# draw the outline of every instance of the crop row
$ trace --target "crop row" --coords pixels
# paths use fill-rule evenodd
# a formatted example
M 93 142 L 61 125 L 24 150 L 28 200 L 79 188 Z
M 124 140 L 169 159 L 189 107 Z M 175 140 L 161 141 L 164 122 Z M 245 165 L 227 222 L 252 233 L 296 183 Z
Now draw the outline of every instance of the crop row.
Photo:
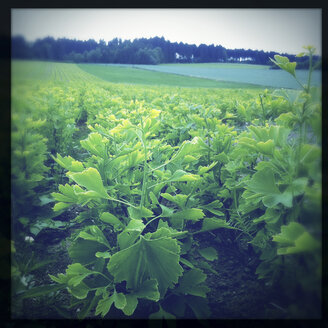
M 258 277 L 281 289 L 294 305 L 288 310 L 296 315 L 310 310 L 295 297 L 300 293 L 316 298 L 320 297 L 321 135 L 321 106 L 319 90 L 308 85 L 301 92 L 281 90 L 270 93 L 267 89 L 258 95 L 255 90 L 189 89 L 166 87 L 140 87 L 62 78 L 60 82 L 22 84 L 13 87 L 12 145 L 12 188 L 14 237 L 17 244 L 29 234 L 37 235 L 43 228 L 62 224 L 50 219 L 74 207 L 79 209 L 78 214 L 69 224 L 77 227 L 69 238 L 68 252 L 72 262 L 63 273 L 49 276 L 56 284 L 27 288 L 18 299 L 41 296 L 67 289 L 72 299 L 67 308 L 80 307 L 79 318 L 94 316 L 110 317 L 114 306 L 129 317 L 134 313 L 139 303 L 151 301 L 149 318 L 184 318 L 188 307 L 198 319 L 212 316 L 206 299 L 210 289 L 206 283 L 207 273 L 215 271 L 210 263 L 219 256 L 215 248 L 199 245 L 197 236 L 211 234 L 222 235 L 221 231 L 227 229 L 250 244 L 258 255 L 260 263 L 256 271 Z M 290 64 L 277 56 L 277 64 L 292 74 Z M 54 210 L 46 215 L 44 210 L 50 203 Z M 17 262 L 16 277 L 22 275 Z M 17 294 L 23 287 L 15 286 Z

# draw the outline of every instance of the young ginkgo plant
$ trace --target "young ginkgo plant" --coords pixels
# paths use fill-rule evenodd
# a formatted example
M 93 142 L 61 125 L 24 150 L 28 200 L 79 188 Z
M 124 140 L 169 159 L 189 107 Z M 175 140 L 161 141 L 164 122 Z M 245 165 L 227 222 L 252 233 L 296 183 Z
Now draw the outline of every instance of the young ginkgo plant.
M 109 318 L 115 315 L 110 311 L 114 307 L 122 311 L 125 316 L 132 316 L 141 300 L 153 301 L 151 318 L 161 318 L 184 317 L 187 308 L 191 309 L 197 318 L 210 318 L 210 311 L 206 299 L 209 288 L 206 284 L 206 271 L 215 272 L 209 263 L 219 257 L 213 247 L 197 248 L 196 235 L 221 228 L 231 228 L 225 220 L 216 216 L 222 204 L 215 200 L 210 204 L 204 204 L 202 197 L 197 196 L 198 187 L 217 163 L 215 162 L 201 169 L 197 163 L 208 163 L 208 145 L 199 137 L 184 141 L 179 147 L 173 147 L 160 141 L 157 137 L 162 123 L 161 112 L 157 110 L 147 110 L 141 106 L 134 113 L 130 113 L 129 118 L 115 118 L 116 122 L 110 130 L 96 123 L 87 139 L 81 141 L 81 146 L 90 153 L 90 157 L 82 163 L 69 156 L 63 157 L 59 154 L 53 159 L 67 171 L 68 183 L 59 186 L 59 191 L 51 194 L 57 202 L 53 210 L 61 212 L 73 205 L 81 206 L 83 210 L 74 220 L 83 226 L 72 234 L 68 251 L 73 263 L 69 265 L 65 272 L 57 276 L 49 275 L 58 285 L 58 289 L 66 288 L 76 301 L 71 306 L 79 305 L 82 310 L 78 314 L 79 318 L 95 315 Z M 194 160 L 194 166 L 184 160 L 188 156 Z M 196 255 L 201 256 L 204 260 L 195 260 Z M 172 302 L 178 305 L 172 308 Z M 207 218 L 204 211 L 209 214 Z

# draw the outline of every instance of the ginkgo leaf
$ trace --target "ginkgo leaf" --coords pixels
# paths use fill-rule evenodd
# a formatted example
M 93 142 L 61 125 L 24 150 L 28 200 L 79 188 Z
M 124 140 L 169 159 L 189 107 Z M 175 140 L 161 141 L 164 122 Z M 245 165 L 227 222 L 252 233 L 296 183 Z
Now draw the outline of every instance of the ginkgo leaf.
M 308 231 L 300 224 L 296 222 L 292 222 L 287 225 L 281 227 L 281 233 L 273 236 L 272 240 L 278 243 L 279 245 L 277 252 L 278 255 L 295 254 L 295 253 L 308 252 L 314 251 L 320 247 L 320 242 L 310 235 Z
M 166 199 L 172 202 L 177 204 L 180 208 L 183 208 L 185 204 L 188 197 L 187 195 L 181 194 L 174 195 L 174 196 L 170 194 L 166 193 L 161 193 L 161 196 Z
M 89 270 L 79 263 L 75 263 L 68 266 L 66 270 L 66 275 L 69 276 L 73 276 L 73 278 L 71 278 L 68 280 L 68 284 L 74 286 L 74 287 L 81 283 L 82 280 L 87 276 L 93 273 L 93 271 Z
M 126 303 L 125 307 L 121 309 L 124 313 L 124 314 L 129 316 L 133 314 L 138 304 L 138 298 L 142 298 L 154 301 L 158 301 L 160 297 L 160 294 L 158 290 L 158 283 L 156 279 L 150 279 L 152 280 L 147 280 L 142 284 L 139 287 L 139 289 L 128 294 L 125 294 L 126 302 Z
M 143 220 L 138 220 L 132 219 L 123 231 L 117 236 L 117 240 L 120 248 L 122 250 L 132 245 L 139 236 L 145 227 L 145 226 L 142 221 Z
M 191 209 L 187 209 L 177 212 L 176 212 L 170 217 L 173 219 L 185 220 L 189 220 L 195 222 L 196 222 L 201 219 L 205 216 L 202 210 L 197 208 L 189 208 Z
M 212 261 L 218 259 L 218 255 L 216 250 L 212 247 L 206 247 L 208 248 L 204 248 L 198 249 L 198 252 L 207 260 Z
M 131 219 L 139 220 L 143 218 L 148 218 L 153 216 L 153 212 L 150 210 L 144 207 L 132 208 L 134 207 L 129 207 L 128 210 L 129 214 Z
M 284 193 L 281 193 L 276 184 L 273 172 L 269 167 L 265 167 L 254 174 L 252 178 L 247 185 L 247 189 L 261 196 L 263 204 L 267 207 L 271 208 L 280 203 L 281 203 L 287 207 L 292 207 L 292 193 L 287 189 Z
M 95 241 L 104 245 L 110 248 L 110 246 L 106 238 L 103 233 L 96 225 L 92 225 L 87 227 L 76 236 L 75 241 L 77 238 L 81 238 L 87 240 Z
M 70 156 L 63 157 L 59 154 L 57 154 L 57 158 L 55 158 L 52 154 L 51 156 L 57 163 L 67 170 L 73 172 L 80 172 L 84 170 L 84 164 L 76 160 Z
M 89 134 L 87 139 L 83 140 L 80 141 L 82 147 L 89 151 L 91 154 L 104 158 L 107 156 L 106 149 L 106 144 L 108 141 L 108 139 L 104 137 L 102 137 L 99 133 L 95 132 L 94 132 Z
M 149 319 L 175 319 L 177 318 L 173 315 L 163 310 L 161 306 L 159 305 L 160 308 L 158 312 L 153 313 L 149 315 Z
M 72 185 L 66 184 L 64 185 L 59 185 L 58 190 L 59 188 L 60 193 L 53 192 L 51 195 L 55 200 L 59 202 L 60 203 L 55 204 L 54 209 L 56 211 L 58 211 L 72 205 L 80 202 L 78 195 L 77 196 L 74 189 Z
M 179 283 L 178 287 L 175 288 L 175 292 L 180 293 L 183 295 L 187 294 L 206 298 L 206 292 L 207 294 L 210 290 L 204 283 L 207 277 L 203 272 L 203 271 L 197 268 L 194 268 L 184 273 L 182 277 L 179 279 Z
M 75 297 L 79 299 L 84 299 L 87 297 L 88 293 L 91 289 L 83 282 L 82 282 L 76 286 L 73 286 L 67 287 L 69 292 Z
M 228 224 L 225 220 L 221 219 L 211 218 L 206 218 L 203 220 L 203 224 L 201 229 L 200 232 L 215 230 L 221 228 L 236 229 Z
M 198 175 L 192 174 L 179 169 L 180 170 L 175 171 L 173 174 L 166 182 L 181 182 L 196 181 L 202 178 Z
M 114 301 L 114 300 L 112 296 L 110 297 L 104 298 L 99 301 L 97 306 L 96 309 L 95 315 L 99 315 L 99 314 L 103 317 L 108 313 Z
M 223 216 L 225 215 L 222 211 L 218 210 L 223 206 L 223 203 L 218 200 L 216 200 L 208 204 L 200 206 L 204 209 L 214 214 L 215 215 L 219 216 Z
M 127 283 L 127 288 L 136 289 L 147 279 L 156 279 L 158 282 L 158 288 L 162 297 L 164 296 L 168 288 L 173 286 L 178 281 L 178 277 L 182 274 L 183 270 L 179 263 L 179 253 L 180 249 L 176 240 L 163 237 L 159 239 L 147 239 L 140 235 L 140 240 L 131 246 L 114 254 L 111 258 L 107 266 L 108 270 L 114 277 L 115 282 L 120 282 L 125 280 Z
M 93 168 L 89 168 L 81 172 L 74 173 L 68 172 L 67 175 L 78 184 L 88 189 L 88 190 L 96 192 L 101 198 L 109 199 L 109 197 L 103 185 L 103 183 L 100 175 L 97 169 Z
M 100 219 L 102 221 L 115 227 L 124 227 L 124 225 L 117 217 L 112 214 L 108 212 L 105 212 L 101 214 Z

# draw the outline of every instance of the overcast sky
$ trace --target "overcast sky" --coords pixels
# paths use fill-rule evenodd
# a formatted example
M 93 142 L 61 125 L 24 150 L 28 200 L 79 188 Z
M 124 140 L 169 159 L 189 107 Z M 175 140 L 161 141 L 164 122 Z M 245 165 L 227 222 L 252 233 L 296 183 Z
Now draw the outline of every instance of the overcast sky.
M 102 40 L 109 41 L 116 37 L 131 40 L 135 38 L 161 36 L 172 42 L 181 42 L 198 45 L 202 43 L 207 44 L 221 45 L 229 49 L 241 48 L 295 54 L 302 52 L 305 45 L 312 45 L 316 47 L 317 53 L 321 55 L 321 9 L 12 9 L 12 36 L 22 35 L 29 41 L 48 36 L 59 38 L 63 37 L 82 40 L 87 40 L 91 38 L 97 41 Z

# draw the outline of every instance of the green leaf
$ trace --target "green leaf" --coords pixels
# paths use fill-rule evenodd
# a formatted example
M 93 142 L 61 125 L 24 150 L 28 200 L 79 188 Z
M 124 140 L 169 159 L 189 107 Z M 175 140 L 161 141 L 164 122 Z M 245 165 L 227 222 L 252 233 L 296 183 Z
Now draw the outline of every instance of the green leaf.
M 72 205 L 74 203 L 68 203 L 58 202 L 60 203 L 56 203 L 53 208 L 53 211 L 57 212 L 62 210 Z
M 166 193 L 161 193 L 161 196 L 166 199 L 176 204 L 181 208 L 183 208 L 185 205 L 186 201 L 188 197 L 187 195 L 181 194 L 174 195 L 174 196 L 170 194 Z
M 60 221 L 48 219 L 43 219 L 45 220 L 38 220 L 37 222 L 30 226 L 30 232 L 36 236 L 39 232 L 46 228 L 52 228 L 54 229 L 59 228 L 65 226 L 66 223 Z
M 102 221 L 115 227 L 124 227 L 124 225 L 117 217 L 110 213 L 106 212 L 105 212 L 101 214 L 100 219 Z
M 110 253 L 108 252 L 96 252 L 95 255 L 97 258 L 102 258 L 106 259 L 111 257 Z
M 54 193 L 56 192 L 51 193 L 51 195 L 55 200 L 61 202 L 54 206 L 54 210 L 57 211 L 72 205 L 72 204 L 76 204 L 80 203 L 80 199 L 79 199 L 78 195 L 76 195 L 75 191 L 71 185 L 67 184 L 63 185 L 59 185 L 59 189 L 60 193 Z
M 153 192 L 151 190 L 149 193 L 150 200 L 151 198 L 152 205 L 159 205 L 158 199 L 157 198 Z
M 108 251 L 108 247 L 101 243 L 91 240 L 87 240 L 79 238 L 75 240 L 74 240 L 72 244 L 68 249 L 68 252 L 70 257 L 74 262 L 78 262 L 82 264 L 87 264 L 91 262 L 98 260 L 95 256 L 96 252 L 101 252 Z
M 162 212 L 160 216 L 163 217 L 164 217 L 168 218 L 172 216 L 174 212 L 174 210 L 167 207 L 161 204 L 159 204 L 162 210 Z
M 154 313 L 150 314 L 149 319 L 153 320 L 154 319 L 175 319 L 177 318 L 173 315 L 163 310 L 161 306 L 159 305 L 160 308 L 159 311 Z
M 143 282 L 139 288 L 134 293 L 138 298 L 142 298 L 155 301 L 156 303 L 160 298 L 160 294 L 158 288 L 158 283 L 156 279 L 151 279 Z
M 68 265 L 68 267 L 66 270 L 66 275 L 69 276 L 73 276 L 67 282 L 67 284 L 71 287 L 75 287 L 79 285 L 82 281 L 85 278 L 89 275 L 93 274 L 94 272 L 90 270 L 89 270 L 79 263 L 73 263 L 75 264 Z
M 189 267 L 190 268 L 195 268 L 193 264 L 184 258 L 180 257 L 180 262 Z
M 191 295 L 187 295 L 186 297 L 185 295 L 185 301 L 187 305 L 191 308 L 195 315 L 197 319 L 209 319 L 211 315 L 211 312 L 209 307 L 207 303 L 207 300 L 201 297 Z
M 287 225 L 281 227 L 281 233 L 273 236 L 273 240 L 279 244 L 277 252 L 278 255 L 283 255 L 299 253 L 306 252 L 312 252 L 320 248 L 320 242 L 313 238 L 308 232 L 305 227 L 300 224 L 296 222 L 292 222 Z
M 202 210 L 197 208 L 190 208 L 192 209 L 187 209 L 177 212 L 174 213 L 171 217 L 172 219 L 185 220 L 189 220 L 195 222 L 196 222 L 204 217 L 204 214 Z
M 117 309 L 123 309 L 126 305 L 126 299 L 124 294 L 122 293 L 118 293 L 115 291 L 113 295 L 114 300 L 114 304 Z
M 96 133 L 91 133 L 89 134 L 87 139 L 83 140 L 80 141 L 81 144 L 83 148 L 87 150 L 92 154 L 100 157 L 105 158 L 107 157 L 106 146 L 107 142 L 108 144 L 108 139 L 104 137 L 102 137 L 99 133 L 95 132 Z
M 172 157 L 171 161 L 179 160 L 183 160 L 186 155 L 194 155 L 198 153 L 208 149 L 209 148 L 200 137 L 195 137 L 190 141 L 184 141 L 181 145 L 177 153 Z
M 49 203 L 54 202 L 54 199 L 47 196 L 47 195 L 43 195 L 39 197 L 40 201 L 40 205 L 43 206 Z
M 101 198 L 110 199 L 103 185 L 101 177 L 97 169 L 93 168 L 88 168 L 82 172 L 74 173 L 68 172 L 67 175 L 78 184 L 88 189 L 88 190 L 96 192 Z
M 156 302 L 159 300 L 160 296 L 158 289 L 158 284 L 156 279 L 150 279 L 152 280 L 147 280 L 142 284 L 140 286 L 137 290 L 129 294 L 125 294 L 126 302 L 126 303 L 125 307 L 121 310 L 125 313 L 124 314 L 129 316 L 133 314 L 136 308 L 138 303 L 138 299 L 141 298 L 152 300 Z
M 295 77 L 295 74 L 296 62 L 290 62 L 288 58 L 284 56 L 276 55 L 274 55 L 275 60 L 274 60 L 270 58 L 270 60 L 282 69 L 286 71 Z
M 126 227 L 117 237 L 118 244 L 121 250 L 127 248 L 132 245 L 139 236 L 145 227 L 145 226 L 142 221 L 143 220 L 139 220 L 131 219 L 129 223 Z
M 248 189 L 256 193 L 259 193 L 265 195 L 276 194 L 280 194 L 280 192 L 275 183 L 274 175 L 271 169 L 264 169 L 260 171 L 259 171 L 254 174 L 252 178 L 247 185 Z
M 138 304 L 138 298 L 133 294 L 126 294 L 125 297 L 126 301 L 126 305 L 125 306 L 122 310 L 125 315 L 129 316 L 133 314 Z
M 57 158 L 55 158 L 52 154 L 51 156 L 58 164 L 67 170 L 73 172 L 80 172 L 84 170 L 84 168 L 83 163 L 80 162 L 75 160 L 70 156 L 63 157 L 59 154 L 57 154 Z
M 212 247 L 208 247 L 206 248 L 198 249 L 198 251 L 202 257 L 203 256 L 206 260 L 212 261 L 218 259 L 218 255 L 216 250 Z
M 179 252 L 180 250 L 176 240 L 164 237 L 157 239 L 148 240 L 141 236 L 138 242 L 131 246 L 114 254 L 111 258 L 107 266 L 109 273 L 113 275 L 115 282 L 120 282 L 125 280 L 127 283 L 127 288 L 137 289 L 146 279 L 155 279 L 158 281 L 159 289 L 161 296 L 164 296 L 168 288 L 173 286 L 178 281 L 178 277 L 182 274 L 183 269 L 179 264 Z
M 180 293 L 183 295 L 187 294 L 206 298 L 206 292 L 207 294 L 210 290 L 207 286 L 203 284 L 205 281 L 207 277 L 207 275 L 203 273 L 203 271 L 197 268 L 188 271 L 184 273 L 182 277 L 180 278 L 178 287 L 176 289 L 175 287 L 175 292 Z
M 253 220 L 254 223 L 258 223 L 264 221 L 266 221 L 266 223 L 274 223 L 278 221 L 281 215 L 281 212 L 275 210 L 271 208 L 267 208 L 265 214 L 261 216 L 260 217 Z
M 150 210 L 144 207 L 140 208 L 141 207 L 137 208 L 129 207 L 128 210 L 129 214 L 131 218 L 132 219 L 139 220 L 143 218 L 148 218 L 153 216 L 153 212 Z
M 182 170 L 178 170 L 173 173 L 173 175 L 165 182 L 181 182 L 196 181 L 200 179 L 202 178 L 198 175 L 191 174 L 186 172 Z
M 255 193 L 259 194 L 261 196 L 263 204 L 267 207 L 271 208 L 275 206 L 280 203 L 281 203 L 287 207 L 292 207 L 292 193 L 287 190 L 283 193 L 280 192 L 276 184 L 273 172 L 270 168 L 265 167 L 254 174 L 252 178 L 247 185 L 247 189 Z
M 91 290 L 85 283 L 81 282 L 80 284 L 76 286 L 72 286 L 68 287 L 68 291 L 75 297 L 79 299 L 85 299 L 87 296 L 89 291 Z
M 262 153 L 266 155 L 272 155 L 274 150 L 275 145 L 274 144 L 273 140 L 270 139 L 265 142 L 260 141 L 260 142 L 257 143 L 257 147 L 261 153 Z
M 54 285 L 47 285 L 35 287 L 30 289 L 26 291 L 21 295 L 19 297 L 23 299 L 27 298 L 38 297 L 47 295 L 51 293 L 59 290 L 65 288 L 65 286 L 56 284 Z
M 221 211 L 217 209 L 219 209 L 224 205 L 218 200 L 216 200 L 206 205 L 203 205 L 202 208 L 205 209 L 215 215 L 220 216 L 225 216 L 225 214 Z
M 75 239 L 76 240 L 77 238 L 81 238 L 86 240 L 95 241 L 104 245 L 110 248 L 110 244 L 108 242 L 106 238 L 102 232 L 96 225 L 91 225 L 93 226 L 87 226 L 84 230 L 79 233 Z M 90 233 L 86 232 L 89 231 Z
M 153 233 L 149 233 L 144 236 L 150 237 L 148 238 L 150 239 L 157 239 L 163 237 L 182 238 L 189 232 L 187 231 L 178 231 L 170 227 L 159 227 L 161 228 L 157 228 L 157 230 Z
M 200 232 L 215 230 L 221 228 L 236 229 L 228 224 L 225 220 L 221 219 L 211 218 L 206 218 L 203 220 L 203 224 L 201 229 Z
M 198 170 L 198 174 L 201 175 L 205 174 L 206 173 L 212 169 L 216 164 L 218 164 L 217 160 L 216 162 L 214 162 L 208 166 L 204 167 L 203 166 L 199 166 Z
M 114 299 L 113 294 L 112 296 L 105 298 L 104 298 L 99 301 L 97 306 L 96 309 L 95 315 L 99 315 L 99 314 L 103 317 L 108 313 L 111 307 L 114 302 Z

